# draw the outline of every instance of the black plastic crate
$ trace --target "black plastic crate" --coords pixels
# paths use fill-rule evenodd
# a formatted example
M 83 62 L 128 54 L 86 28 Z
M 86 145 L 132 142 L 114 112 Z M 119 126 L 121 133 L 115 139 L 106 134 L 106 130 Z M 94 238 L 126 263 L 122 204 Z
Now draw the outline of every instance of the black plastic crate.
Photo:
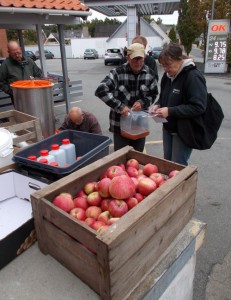
M 39 174 L 52 179 L 58 179 L 67 175 L 109 154 L 109 145 L 111 144 L 111 140 L 109 137 L 105 136 L 82 132 L 71 130 L 64 130 L 57 134 L 51 136 L 26 148 L 19 151 L 14 155 L 13 160 L 21 165 L 27 169 L 32 169 Z M 52 144 L 57 144 L 61 145 L 63 139 L 67 138 L 71 140 L 69 141 L 75 145 L 76 153 L 76 157 L 81 156 L 80 159 L 69 166 L 65 167 L 55 167 L 27 159 L 28 156 L 34 155 L 39 158 L 40 154 L 40 150 L 46 149 L 50 151 Z

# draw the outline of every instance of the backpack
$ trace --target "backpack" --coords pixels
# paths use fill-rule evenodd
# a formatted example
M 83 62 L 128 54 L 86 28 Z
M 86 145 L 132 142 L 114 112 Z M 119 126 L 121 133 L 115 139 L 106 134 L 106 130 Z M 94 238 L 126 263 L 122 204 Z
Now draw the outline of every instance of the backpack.
M 177 120 L 178 134 L 179 136 L 187 146 L 193 149 L 203 150 L 210 149 L 213 144 L 217 138 L 217 134 L 221 125 L 224 115 L 222 109 L 220 105 L 212 95 L 211 93 L 207 93 L 207 106 L 205 111 L 202 115 L 192 118 L 180 118 Z M 187 79 L 185 77 L 184 81 Z M 184 102 L 187 104 L 187 101 Z

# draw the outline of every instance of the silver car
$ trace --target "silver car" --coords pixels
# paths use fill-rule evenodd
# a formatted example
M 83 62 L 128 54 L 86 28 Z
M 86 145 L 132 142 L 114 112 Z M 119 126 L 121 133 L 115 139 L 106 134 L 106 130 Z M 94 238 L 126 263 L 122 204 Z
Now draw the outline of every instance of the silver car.
M 94 59 L 98 59 L 98 52 L 94 49 L 86 49 L 84 53 L 84 59 L 88 59 L 92 58 Z
M 105 53 L 104 60 L 104 64 L 106 65 L 110 63 L 115 64 L 120 64 L 123 58 L 123 50 L 119 48 L 109 48 L 111 49 L 107 49 Z

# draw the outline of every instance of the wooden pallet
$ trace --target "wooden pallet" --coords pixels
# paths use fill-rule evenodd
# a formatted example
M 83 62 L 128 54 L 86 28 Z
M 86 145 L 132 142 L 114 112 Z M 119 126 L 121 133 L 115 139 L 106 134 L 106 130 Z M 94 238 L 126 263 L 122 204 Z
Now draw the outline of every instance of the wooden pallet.
M 0 123 L 0 127 L 3 128 L 3 127 L 10 131 L 11 133 L 15 133 L 18 137 L 13 138 L 13 144 L 15 145 L 21 142 L 26 141 L 31 141 L 35 142 L 39 141 L 43 139 L 40 121 L 41 120 L 33 116 L 20 112 L 16 110 L 8 110 L 10 111 L 1 112 L 0 115 L 0 121 L 2 121 L 2 123 Z
M 197 181 L 197 168 L 193 166 L 186 167 L 171 162 L 134 151 L 130 147 L 126 147 L 56 182 L 33 194 L 31 197 L 39 248 L 45 254 L 50 254 L 87 284 L 104 299 L 128 299 L 131 293 L 145 278 L 160 256 L 167 248 L 192 217 L 194 209 Z M 100 174 L 104 173 L 109 166 L 124 163 L 131 158 L 135 158 L 142 164 L 152 163 L 158 165 L 160 172 L 166 174 L 176 169 L 181 171 L 178 175 L 169 180 L 146 198 L 106 231 L 100 234 L 56 207 L 52 203 L 52 199 L 61 192 L 68 192 L 74 195 L 89 181 L 98 181 Z

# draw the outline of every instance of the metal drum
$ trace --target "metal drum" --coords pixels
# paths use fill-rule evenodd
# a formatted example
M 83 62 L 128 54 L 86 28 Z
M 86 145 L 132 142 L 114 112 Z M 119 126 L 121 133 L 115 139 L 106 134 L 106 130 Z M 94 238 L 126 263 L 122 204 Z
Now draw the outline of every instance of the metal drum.
M 11 84 L 13 92 L 14 100 L 14 105 L 15 109 L 28 114 L 39 118 L 41 122 L 43 137 L 46 138 L 54 134 L 55 130 L 55 121 L 53 101 L 53 83 L 47 80 L 24 80 L 20 81 L 17 81 Z

